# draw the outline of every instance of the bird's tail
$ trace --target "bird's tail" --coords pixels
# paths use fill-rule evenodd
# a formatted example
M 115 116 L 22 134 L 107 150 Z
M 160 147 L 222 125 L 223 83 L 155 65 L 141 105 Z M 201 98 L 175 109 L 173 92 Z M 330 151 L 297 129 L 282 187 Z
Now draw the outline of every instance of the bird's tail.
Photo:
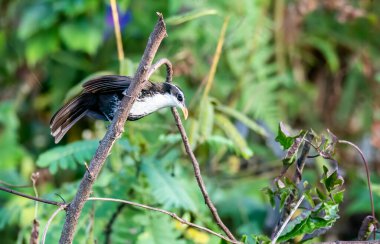
M 92 94 L 87 93 L 83 93 L 76 97 L 66 104 L 58 111 L 55 113 L 50 122 L 51 135 L 55 138 L 55 143 L 58 143 L 72 126 L 87 114 L 94 102 Z

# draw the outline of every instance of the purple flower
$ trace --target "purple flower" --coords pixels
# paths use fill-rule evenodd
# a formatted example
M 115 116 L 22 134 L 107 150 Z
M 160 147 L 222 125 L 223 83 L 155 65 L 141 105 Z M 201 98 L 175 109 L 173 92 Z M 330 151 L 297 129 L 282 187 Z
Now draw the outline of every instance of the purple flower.
M 106 14 L 106 20 L 105 18 L 106 23 L 106 27 L 104 35 L 104 39 L 108 39 L 110 36 L 114 31 L 114 25 L 112 13 L 112 9 L 110 5 L 107 5 Z M 123 33 L 123 29 L 127 27 L 127 26 L 132 20 L 132 12 L 129 10 L 124 11 L 126 12 L 122 12 L 119 7 L 117 9 L 118 11 L 120 27 L 120 28 Z

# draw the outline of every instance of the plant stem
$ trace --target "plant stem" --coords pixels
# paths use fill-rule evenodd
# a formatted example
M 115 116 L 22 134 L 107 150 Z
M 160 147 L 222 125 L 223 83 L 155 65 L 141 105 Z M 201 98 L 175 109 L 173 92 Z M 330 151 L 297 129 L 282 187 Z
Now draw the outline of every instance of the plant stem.
M 118 58 L 121 63 L 124 59 L 124 53 L 122 41 L 120 26 L 119 17 L 118 13 L 117 8 L 116 0 L 110 0 L 111 10 L 112 8 L 112 14 L 114 25 L 114 29 L 116 40 L 117 45 L 118 57 Z

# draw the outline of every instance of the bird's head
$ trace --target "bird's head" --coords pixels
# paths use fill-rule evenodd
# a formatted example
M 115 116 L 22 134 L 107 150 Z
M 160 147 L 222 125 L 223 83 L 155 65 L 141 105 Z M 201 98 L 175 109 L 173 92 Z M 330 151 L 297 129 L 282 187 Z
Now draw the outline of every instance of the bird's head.
M 180 108 L 182 111 L 184 115 L 184 118 L 187 119 L 188 115 L 188 111 L 186 107 L 185 98 L 185 97 L 181 89 L 175 85 L 169 83 L 165 83 L 170 86 L 169 87 L 168 91 L 171 96 L 174 106 Z

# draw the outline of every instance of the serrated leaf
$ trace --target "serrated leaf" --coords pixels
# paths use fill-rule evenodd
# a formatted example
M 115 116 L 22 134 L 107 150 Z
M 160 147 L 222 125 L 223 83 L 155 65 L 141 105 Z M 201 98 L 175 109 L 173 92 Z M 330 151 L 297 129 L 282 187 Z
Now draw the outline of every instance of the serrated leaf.
M 289 149 L 292 145 L 294 142 L 294 137 L 290 136 L 288 132 L 286 130 L 283 124 L 281 122 L 278 127 L 278 133 L 275 139 L 276 141 L 280 143 L 281 146 L 285 149 Z
M 343 202 L 344 196 L 344 190 L 334 193 L 333 194 L 333 198 L 335 203 L 339 203 L 338 204 Z
M 215 117 L 215 121 L 216 123 L 231 140 L 236 144 L 239 149 L 240 154 L 245 158 L 249 158 L 254 154 L 248 146 L 245 139 L 243 138 L 236 128 L 231 122 L 228 118 L 223 115 L 219 114 L 218 113 Z
M 156 163 L 157 159 L 153 158 L 146 158 L 141 165 L 141 169 L 147 177 L 152 190 L 153 195 L 159 203 L 160 203 L 166 208 L 170 208 L 177 207 L 193 211 L 196 211 L 196 206 L 189 194 L 181 186 L 182 183 L 177 179 L 173 177 L 160 166 L 162 165 Z
M 330 192 L 343 185 L 344 181 L 342 177 L 338 175 L 338 173 L 336 169 L 334 172 L 327 176 L 328 170 L 324 165 L 323 169 L 324 171 L 324 175 L 322 180 L 321 181 L 324 185 L 326 188 L 328 192 Z
M 58 168 L 67 169 L 69 166 L 73 168 L 73 164 L 78 163 L 82 164 L 86 161 L 90 159 L 95 152 L 99 144 L 98 140 L 91 140 L 87 141 L 80 141 L 72 143 L 67 145 L 61 146 L 56 147 L 41 154 L 38 158 L 36 164 L 40 167 L 49 167 L 50 172 L 53 174 L 57 172 Z
M 137 244 L 164 244 L 168 243 L 179 244 L 186 244 L 183 240 L 178 239 L 180 233 L 173 228 L 172 220 L 166 215 L 161 215 L 154 213 L 147 215 L 143 216 L 139 216 L 138 222 L 142 223 L 145 228 L 143 233 L 139 235 L 137 240 Z
M 289 222 L 278 240 L 279 242 L 283 242 L 294 238 L 302 234 L 312 234 L 312 233 L 316 234 L 321 233 L 327 229 L 331 228 L 331 227 L 339 217 L 338 213 L 338 204 L 333 204 L 321 203 L 311 210 L 306 210 L 300 215 L 293 220 Z M 322 229 L 322 232 L 317 231 Z
M 253 120 L 249 118 L 244 114 L 234 109 L 228 107 L 226 106 L 220 105 L 215 108 L 219 111 L 238 120 L 244 124 L 250 129 L 256 133 L 264 137 L 267 137 L 267 134 L 265 130 L 258 124 Z

